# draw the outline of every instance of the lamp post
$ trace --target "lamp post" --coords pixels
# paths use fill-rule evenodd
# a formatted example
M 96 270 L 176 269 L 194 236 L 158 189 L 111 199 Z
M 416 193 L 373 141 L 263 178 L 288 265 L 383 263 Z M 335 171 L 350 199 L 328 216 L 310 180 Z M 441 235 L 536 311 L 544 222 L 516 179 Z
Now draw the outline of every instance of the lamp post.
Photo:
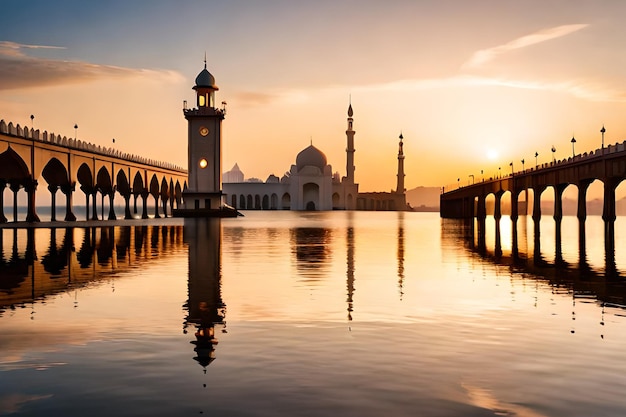
M 601 145 L 602 143 L 602 154 L 604 154 L 604 134 L 606 130 L 605 129 L 604 125 L 603 124 L 601 131 L 600 129 L 602 140 Z
M 498 174 L 498 178 L 501 178 L 501 167 L 497 168 L 499 169 Z
M 34 128 L 34 120 L 35 116 L 31 114 L 30 116 L 31 122 L 31 128 L 35 129 Z
M 536 166 L 537 169 L 538 167 L 538 161 L 537 159 L 539 154 L 537 153 L 539 152 L 535 152 Z
M 472 178 L 472 183 L 473 185 L 475 181 L 474 180 L 474 176 L 475 175 L 471 174 L 468 176 Z
M 511 175 L 512 177 L 514 173 L 514 169 L 513 162 L 509 162 L 511 163 L 509 164 L 511 168 Z
M 576 157 L 575 156 L 575 145 L 576 141 L 575 137 L 572 137 L 571 141 L 572 145 L 572 150 L 573 154 L 572 158 Z
M 556 147 L 555 149 L 554 144 L 551 149 L 552 154 L 553 158 L 553 164 L 555 161 L 555 157 Z
M 481 171 L 481 176 L 483 183 L 484 181 L 484 171 L 481 169 L 480 173 Z
M 460 178 L 461 177 L 457 178 L 457 188 L 460 188 Z
M 74 125 L 75 133 L 75 141 L 77 138 L 77 133 L 78 125 L 76 124 Z
M 523 159 L 521 160 L 522 166 L 522 171 L 523 171 L 526 169 L 524 168 L 525 160 Z

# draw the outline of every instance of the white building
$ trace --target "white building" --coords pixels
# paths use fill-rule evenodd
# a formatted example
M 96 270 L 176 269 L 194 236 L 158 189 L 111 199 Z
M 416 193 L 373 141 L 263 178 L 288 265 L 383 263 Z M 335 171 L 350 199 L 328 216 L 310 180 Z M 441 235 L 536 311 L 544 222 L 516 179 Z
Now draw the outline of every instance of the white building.
M 311 210 L 353 210 L 357 208 L 358 186 L 354 181 L 354 147 L 353 112 L 351 104 L 348 109 L 348 128 L 346 132 L 347 140 L 346 177 L 340 178 L 338 173 L 333 175 L 332 168 L 323 152 L 311 144 L 296 155 L 296 160 L 286 175 L 280 178 L 271 174 L 265 182 L 244 182 L 242 173 L 236 164 L 231 171 L 224 173 L 222 187 L 228 204 L 237 209 L 254 209 Z

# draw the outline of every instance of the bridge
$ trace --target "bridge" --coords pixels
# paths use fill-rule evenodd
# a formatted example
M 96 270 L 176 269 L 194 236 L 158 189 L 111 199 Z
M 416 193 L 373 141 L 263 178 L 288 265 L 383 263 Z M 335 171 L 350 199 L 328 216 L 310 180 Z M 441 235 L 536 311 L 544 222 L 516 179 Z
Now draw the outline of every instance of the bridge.
M 581 154 L 562 160 L 554 161 L 497 178 L 492 178 L 443 192 L 440 197 L 440 214 L 442 218 L 461 218 L 470 219 L 476 217 L 480 219 L 486 217 L 486 197 L 493 194 L 495 198 L 494 217 L 501 218 L 501 197 L 508 191 L 511 195 L 511 219 L 516 220 L 519 214 L 519 198 L 522 191 L 532 190 L 533 196 L 532 218 L 538 222 L 541 217 L 541 194 L 551 185 L 554 189 L 554 220 L 562 219 L 562 194 L 569 185 L 574 185 L 578 188 L 577 207 L 577 216 L 580 221 L 586 220 L 586 196 L 589 185 L 596 180 L 602 181 L 604 188 L 603 211 L 602 217 L 608 225 L 616 220 L 615 199 L 615 190 L 626 177 L 626 142 L 604 147 L 593 152 Z
M 77 186 L 85 197 L 85 220 L 99 220 L 97 209 L 97 194 L 101 196 L 101 218 L 104 219 L 105 197 L 108 201 L 108 220 L 117 219 L 114 207 L 114 200 L 116 193 L 125 200 L 124 219 L 131 219 L 137 212 L 137 199 L 142 198 L 141 218 L 149 218 L 148 199 L 152 195 L 155 207 L 152 214 L 155 218 L 166 217 L 182 204 L 182 192 L 187 186 L 187 171 L 175 165 L 121 152 L 115 149 L 95 145 L 84 141 L 13 124 L 0 119 L 0 224 L 9 221 L 4 213 L 4 192 L 7 186 L 13 193 L 13 221 L 18 222 L 18 196 L 26 192 L 27 212 L 24 220 L 28 222 L 40 222 L 36 209 L 37 185 L 44 180 L 51 197 L 51 221 L 56 221 L 56 196 L 59 189 L 65 197 L 65 221 L 75 221 L 77 218 L 73 211 L 73 199 Z M 131 197 L 133 201 L 133 212 L 131 212 Z

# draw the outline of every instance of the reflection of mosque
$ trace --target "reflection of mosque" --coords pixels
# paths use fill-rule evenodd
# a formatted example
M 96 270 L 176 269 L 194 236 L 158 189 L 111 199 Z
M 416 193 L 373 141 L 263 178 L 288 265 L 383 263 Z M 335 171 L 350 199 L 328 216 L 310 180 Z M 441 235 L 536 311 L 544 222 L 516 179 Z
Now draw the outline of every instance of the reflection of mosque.
M 85 228 L 26 228 L 0 229 L 0 308 L 7 307 L 13 308 L 74 289 L 100 282 L 124 270 L 136 267 L 155 258 L 167 256 L 183 249 L 182 226 L 123 226 L 119 227 Z M 46 242 L 47 233 L 47 247 L 37 247 L 38 242 Z
M 225 320 L 226 307 L 221 298 L 221 245 L 222 239 L 221 220 L 217 218 L 185 218 L 184 241 L 188 246 L 189 273 L 188 278 L 188 302 L 184 307 L 188 314 L 186 318 L 184 328 L 186 333 L 188 325 L 193 325 L 195 329 L 194 333 L 195 339 L 191 343 L 195 345 L 194 351 L 197 355 L 193 358 L 205 369 L 214 359 L 215 346 L 218 342 L 215 332 L 215 325 L 222 326 L 222 331 L 225 332 Z
M 292 234 L 291 243 L 293 248 L 292 252 L 295 256 L 296 269 L 307 285 L 313 285 L 324 279 L 329 270 L 332 254 L 330 247 L 334 247 L 332 240 L 334 236 L 331 229 L 320 227 L 301 227 L 290 230 Z M 346 213 L 348 221 L 345 231 L 346 239 L 346 267 L 347 317 L 348 321 L 353 321 L 355 284 L 356 280 L 355 243 L 356 232 L 353 223 L 353 212 Z M 397 266 L 398 288 L 400 300 L 403 298 L 404 274 L 404 213 L 398 212 L 397 246 Z

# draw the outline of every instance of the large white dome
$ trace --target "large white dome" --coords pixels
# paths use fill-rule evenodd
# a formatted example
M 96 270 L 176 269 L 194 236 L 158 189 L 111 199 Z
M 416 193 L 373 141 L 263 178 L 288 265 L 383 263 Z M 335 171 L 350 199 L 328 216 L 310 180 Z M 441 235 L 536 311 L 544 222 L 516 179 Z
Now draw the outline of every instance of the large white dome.
M 312 145 L 310 145 L 298 154 L 296 160 L 296 166 L 298 171 L 302 170 L 305 166 L 313 166 L 319 168 L 322 172 L 327 164 L 327 159 L 323 152 L 318 149 Z

